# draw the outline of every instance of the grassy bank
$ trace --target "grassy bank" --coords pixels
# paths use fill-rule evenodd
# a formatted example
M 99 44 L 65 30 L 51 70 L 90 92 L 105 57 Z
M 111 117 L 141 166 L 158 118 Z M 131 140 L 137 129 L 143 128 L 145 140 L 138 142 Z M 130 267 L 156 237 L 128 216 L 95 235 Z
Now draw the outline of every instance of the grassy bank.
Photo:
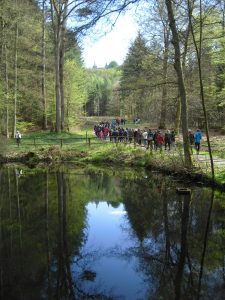
M 172 174 L 185 180 L 206 182 L 205 183 L 213 185 L 210 176 L 210 167 L 208 163 L 202 163 L 193 158 L 194 166 L 192 170 L 187 170 L 184 166 L 182 149 L 178 147 L 176 151 L 164 152 L 146 150 L 142 147 L 128 144 L 114 144 L 107 142 L 103 142 L 94 137 L 91 129 L 86 128 L 75 133 L 63 133 L 59 134 L 47 132 L 39 132 L 31 133 L 23 137 L 21 144 L 18 148 L 14 140 L 8 141 L 1 147 L 2 151 L 0 158 L 0 163 L 17 162 L 21 162 L 33 165 L 43 162 L 49 163 L 69 161 L 85 164 L 89 163 L 108 164 L 112 164 L 120 166 L 140 166 L 148 169 L 155 170 L 168 174 Z M 225 186 L 225 179 L 224 168 L 218 165 L 216 167 L 216 185 Z

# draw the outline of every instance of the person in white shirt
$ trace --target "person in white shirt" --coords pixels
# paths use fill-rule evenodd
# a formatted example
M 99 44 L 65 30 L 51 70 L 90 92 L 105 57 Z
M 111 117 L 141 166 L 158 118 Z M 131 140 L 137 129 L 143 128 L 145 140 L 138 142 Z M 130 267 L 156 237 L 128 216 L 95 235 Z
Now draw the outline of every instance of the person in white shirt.
M 148 139 L 148 133 L 146 129 L 145 129 L 143 133 L 142 134 L 144 141 L 144 145 L 147 149 Z
M 16 131 L 16 135 L 15 136 L 18 147 L 19 146 L 21 141 L 22 136 L 20 132 L 18 131 Z

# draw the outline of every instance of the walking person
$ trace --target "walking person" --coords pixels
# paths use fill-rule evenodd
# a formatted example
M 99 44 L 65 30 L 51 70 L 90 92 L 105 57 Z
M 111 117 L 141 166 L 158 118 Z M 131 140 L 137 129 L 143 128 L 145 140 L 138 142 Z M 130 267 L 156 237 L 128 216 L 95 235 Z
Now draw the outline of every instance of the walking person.
M 148 131 L 148 142 L 147 149 L 151 148 L 150 149 L 152 152 L 153 149 L 153 140 L 154 134 L 151 130 L 150 128 Z
M 170 151 L 171 141 L 171 135 L 170 130 L 167 130 L 165 134 L 165 150 L 167 150 L 167 146 L 168 146 L 168 150 Z
M 142 134 L 143 139 L 144 143 L 144 147 L 147 149 L 148 139 L 148 133 L 146 129 L 145 129 L 143 133 Z
M 22 136 L 20 132 L 18 131 L 17 130 L 15 136 L 16 142 L 18 146 L 19 147 L 21 140 Z
M 141 146 L 142 138 L 142 132 L 138 127 L 137 134 L 137 140 L 139 145 Z
M 157 150 L 158 148 L 157 139 L 158 131 L 156 130 L 153 135 L 154 146 L 154 150 Z
M 195 149 L 196 149 L 198 155 L 200 150 L 200 145 L 202 137 L 202 133 L 201 133 L 200 129 L 199 130 L 198 128 L 194 134 Z
M 134 129 L 133 138 L 134 136 L 134 144 L 136 144 L 138 140 L 138 133 L 137 129 Z
M 160 152 L 162 152 L 162 148 L 165 142 L 164 136 L 163 135 L 160 130 L 158 130 L 157 135 L 157 146 L 160 150 Z
M 128 139 L 130 144 L 132 141 L 132 140 L 134 133 L 132 129 L 128 129 Z
M 171 146 L 175 148 L 176 148 L 176 135 L 174 130 L 172 130 L 171 133 Z
M 190 129 L 188 131 L 188 136 L 191 152 L 193 155 L 193 148 L 194 142 L 195 140 L 193 131 Z

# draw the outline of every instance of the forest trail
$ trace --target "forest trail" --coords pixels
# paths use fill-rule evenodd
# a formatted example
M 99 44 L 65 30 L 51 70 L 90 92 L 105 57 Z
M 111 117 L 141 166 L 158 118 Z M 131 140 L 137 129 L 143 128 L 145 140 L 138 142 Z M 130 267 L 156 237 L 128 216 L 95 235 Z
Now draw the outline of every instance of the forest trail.
M 198 154 L 200 155 L 195 154 L 192 156 L 194 160 L 200 163 L 203 163 L 210 164 L 210 158 L 209 156 Z M 219 166 L 224 166 L 225 168 L 225 159 L 217 157 L 213 157 L 213 159 L 214 165 L 218 166 L 221 167 Z

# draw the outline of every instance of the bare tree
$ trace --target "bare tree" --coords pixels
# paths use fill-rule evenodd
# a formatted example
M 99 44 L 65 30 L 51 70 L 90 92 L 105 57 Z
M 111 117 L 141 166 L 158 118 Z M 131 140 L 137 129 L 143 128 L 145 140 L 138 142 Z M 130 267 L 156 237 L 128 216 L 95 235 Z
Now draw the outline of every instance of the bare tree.
M 188 136 L 188 121 L 187 100 L 186 91 L 183 73 L 182 66 L 180 46 L 180 42 L 178 33 L 176 25 L 176 21 L 174 16 L 173 5 L 173 1 L 171 0 L 165 0 L 166 5 L 168 14 L 170 28 L 171 28 L 173 40 L 172 42 L 174 47 L 175 53 L 175 60 L 174 65 L 177 76 L 178 82 L 178 86 L 180 95 L 181 103 L 181 111 L 182 131 L 183 139 L 184 159 L 185 167 L 190 168 L 192 167 L 192 162 L 191 158 L 190 151 Z
M 16 137 L 15 136 L 17 125 L 17 91 L 18 75 L 18 71 L 17 67 L 18 61 L 18 51 L 17 47 L 18 43 L 18 24 L 16 21 L 15 28 L 15 37 L 14 62 L 14 103 L 13 120 L 13 124 L 12 137 Z
M 193 40 L 195 48 L 197 59 L 198 66 L 199 80 L 200 90 L 200 94 L 202 105 L 203 110 L 206 135 L 207 139 L 208 149 L 209 152 L 211 169 L 212 178 L 213 180 L 215 176 L 214 171 L 214 165 L 211 147 L 209 133 L 208 119 L 205 101 L 205 96 L 203 80 L 202 75 L 202 50 L 203 30 L 203 18 L 202 13 L 203 15 L 202 4 L 202 0 L 199 0 L 199 15 L 200 13 L 199 20 L 199 40 L 198 44 L 197 42 L 192 21 L 192 18 L 193 6 L 195 2 L 194 0 L 192 4 L 190 0 L 188 0 L 188 4 L 189 22 Z
M 43 113 L 42 128 L 45 129 L 47 129 L 47 107 L 46 90 L 46 44 L 45 40 L 46 36 L 45 19 L 46 18 L 45 13 L 45 4 L 46 0 L 43 0 L 42 3 L 42 95 Z
M 165 8 L 162 1 L 157 1 L 158 3 L 158 10 L 160 18 L 163 28 L 163 40 L 164 44 L 163 55 L 163 81 L 164 83 L 162 87 L 162 94 L 161 111 L 159 124 L 159 128 L 165 129 L 166 125 L 166 109 L 168 89 L 167 85 L 168 73 L 168 67 L 169 49 L 169 45 L 170 31 L 168 18 L 165 14 Z

